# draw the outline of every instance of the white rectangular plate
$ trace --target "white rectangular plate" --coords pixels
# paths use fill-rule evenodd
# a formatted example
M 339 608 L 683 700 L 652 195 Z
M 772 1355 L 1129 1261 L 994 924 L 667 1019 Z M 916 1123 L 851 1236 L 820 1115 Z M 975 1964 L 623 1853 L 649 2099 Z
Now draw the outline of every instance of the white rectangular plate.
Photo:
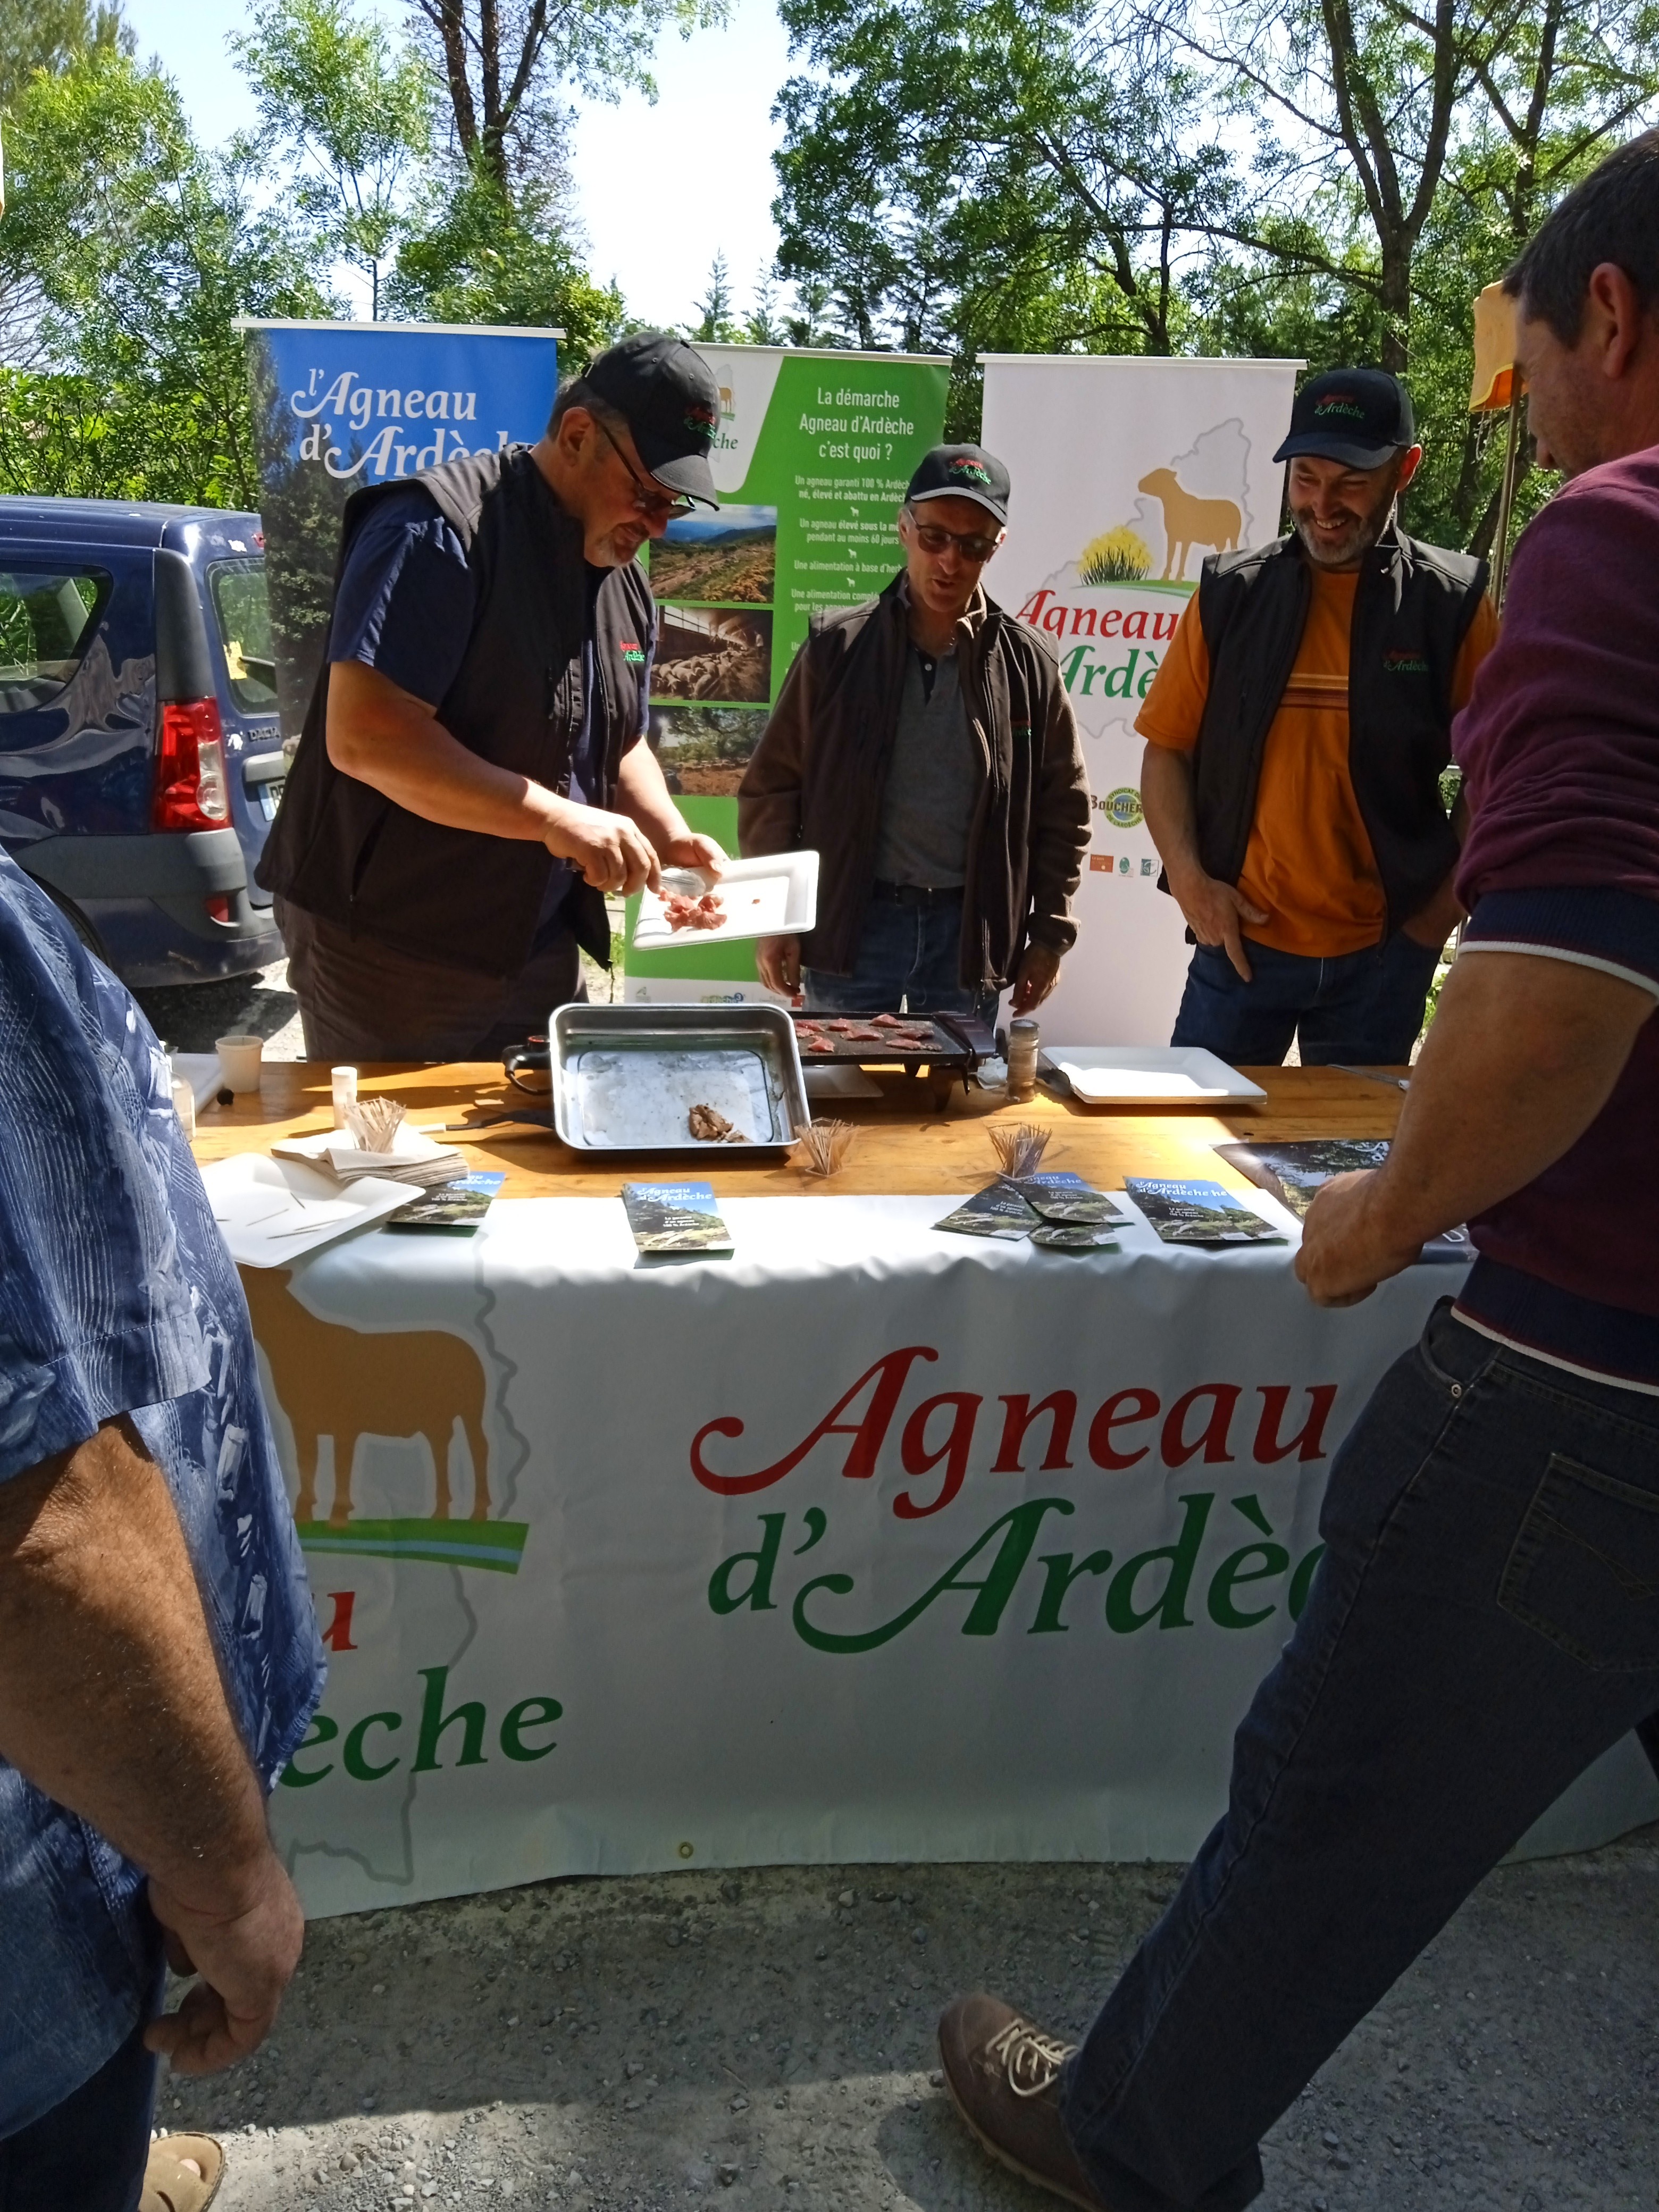
M 648 890 L 642 894 L 633 942 L 641 950 L 696 951 L 700 947 L 777 934 L 801 934 L 815 927 L 819 855 L 815 851 L 799 850 L 787 854 L 728 861 L 714 885 L 700 871 L 665 869 L 663 878 L 665 890 L 697 896 L 712 887 L 720 894 L 727 918 L 717 929 L 671 929 L 662 898 Z
M 1069 1079 L 1075 1096 L 1084 1103 L 1109 1104 L 1225 1103 L 1263 1102 L 1267 1093 L 1207 1050 L 1198 1048 L 1044 1046 L 1043 1056 Z
M 242 1154 L 205 1164 L 201 1171 L 216 1223 L 234 1260 L 240 1265 L 260 1267 L 283 1265 L 341 1237 L 379 1222 L 414 1195 L 409 1186 L 375 1177 L 362 1177 L 343 1192 L 334 1177 L 296 1161 L 269 1159 L 255 1154 Z

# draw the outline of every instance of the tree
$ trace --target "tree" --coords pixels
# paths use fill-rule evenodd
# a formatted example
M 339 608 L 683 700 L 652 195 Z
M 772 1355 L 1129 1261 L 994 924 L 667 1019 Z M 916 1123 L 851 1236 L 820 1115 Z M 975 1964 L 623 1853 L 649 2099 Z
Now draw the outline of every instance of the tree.
M 309 275 L 305 242 L 277 215 L 256 210 L 246 158 L 216 162 L 196 147 L 170 82 L 106 48 L 91 52 L 54 76 L 39 72 L 21 92 L 7 134 L 13 202 L 0 228 L 0 288 L 27 281 L 39 289 L 38 343 L 45 375 L 9 377 L 0 396 L 0 448 L 15 481 L 28 474 L 28 487 L 257 507 L 259 494 L 241 337 L 232 326 L 234 317 L 327 314 L 336 305 Z
M 258 142 L 264 155 L 287 153 L 299 164 L 298 206 L 318 223 L 325 246 L 369 276 L 372 318 L 379 318 L 382 266 L 395 247 L 411 172 L 432 150 L 433 88 L 422 58 L 409 49 L 398 50 L 379 20 L 360 21 L 347 0 L 266 0 L 255 9 L 252 33 L 233 34 L 229 42 L 250 78 L 263 126 Z
M 11 111 L 35 70 L 59 73 L 81 55 L 92 52 L 131 56 L 136 47 L 136 35 L 124 20 L 119 0 L 0 0 L 0 109 Z
M 781 313 L 776 280 L 769 267 L 763 267 L 756 281 L 753 302 L 749 313 L 743 319 L 741 337 L 744 343 L 764 346 L 782 346 L 787 341 L 787 330 Z
M 744 332 L 735 318 L 728 266 L 723 252 L 716 252 L 710 264 L 707 292 L 698 304 L 698 320 L 685 334 L 693 342 L 709 343 L 730 343 L 740 342 Z
M 424 215 L 406 236 L 387 289 L 392 312 L 412 319 L 552 327 L 563 331 L 560 361 L 580 368 L 614 339 L 622 327 L 624 305 L 617 288 L 595 285 L 564 236 L 551 196 L 532 180 L 521 184 L 516 199 L 484 176 L 465 172 L 457 183 L 444 176 L 434 191 Z
M 697 27 L 725 21 L 726 0 L 414 0 L 414 11 L 436 72 L 447 94 L 456 149 L 467 168 L 509 196 L 517 179 L 559 168 L 566 118 L 556 94 L 568 83 L 596 97 L 615 99 L 624 88 L 639 87 L 655 95 L 647 64 L 658 34 L 670 26 L 687 34 Z

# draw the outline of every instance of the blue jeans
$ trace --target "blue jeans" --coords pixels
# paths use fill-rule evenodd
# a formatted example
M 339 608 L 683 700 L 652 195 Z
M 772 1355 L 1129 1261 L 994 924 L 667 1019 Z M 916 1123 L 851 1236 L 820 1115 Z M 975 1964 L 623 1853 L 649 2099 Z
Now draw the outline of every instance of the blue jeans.
M 1229 1807 L 1065 2071 L 1063 2124 L 1107 2203 L 1124 2212 L 1234 2212 L 1262 2188 L 1258 2140 L 1492 1868 L 1581 1771 L 1659 1705 L 1659 1401 L 1583 1380 L 1502 1347 L 1458 1322 L 1443 1301 L 1419 1342 L 1385 1376 L 1334 1463 L 1320 1525 L 1327 1547 L 1300 1622 L 1236 1735 Z
M 971 1016 L 977 1012 L 981 994 L 959 981 L 963 906 L 960 894 L 927 906 L 911 906 L 874 897 L 871 902 L 851 976 L 806 969 L 802 978 L 807 1007 L 813 1011 L 842 1013 L 871 1013 L 887 1011 L 934 1012 Z
M 33 2123 L 0 2142 L 0 2212 L 135 2212 L 139 2204 L 149 2150 L 158 2060 L 142 2043 L 148 2013 L 125 2043 L 91 2079 Z
M 1293 1037 L 1299 1036 L 1301 1063 L 1309 1066 L 1339 1062 L 1370 1066 L 1405 1065 L 1420 1031 L 1426 997 L 1439 955 L 1398 931 L 1384 943 L 1353 953 L 1325 959 L 1285 953 L 1246 938 L 1244 947 L 1253 979 L 1246 984 L 1221 947 L 1195 947 L 1171 1045 L 1205 1047 L 1234 1066 L 1282 1064 Z

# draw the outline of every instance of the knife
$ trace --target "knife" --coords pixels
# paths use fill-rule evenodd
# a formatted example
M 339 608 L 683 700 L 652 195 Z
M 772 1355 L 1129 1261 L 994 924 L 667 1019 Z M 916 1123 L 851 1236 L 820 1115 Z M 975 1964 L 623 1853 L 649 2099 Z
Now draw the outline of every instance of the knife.
M 1335 1063 L 1328 1063 L 1334 1072 L 1347 1073 L 1358 1078 L 1389 1087 L 1395 1087 L 1403 1092 L 1409 1091 L 1410 1085 L 1408 1079 L 1397 1078 L 1360 1067 Z

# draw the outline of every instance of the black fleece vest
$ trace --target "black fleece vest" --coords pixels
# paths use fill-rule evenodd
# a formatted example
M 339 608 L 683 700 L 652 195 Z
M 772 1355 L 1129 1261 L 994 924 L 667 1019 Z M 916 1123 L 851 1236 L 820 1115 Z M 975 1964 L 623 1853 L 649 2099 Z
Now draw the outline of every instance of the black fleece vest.
M 1451 692 L 1457 655 L 1486 588 L 1486 563 L 1474 556 L 1419 543 L 1391 527 L 1365 556 L 1356 589 L 1349 648 L 1349 764 L 1352 784 L 1385 893 L 1389 934 L 1426 902 L 1455 862 L 1457 847 L 1439 793 L 1438 778 L 1450 760 Z M 1300 647 L 1313 592 L 1307 562 L 1293 536 L 1263 548 L 1206 557 L 1197 596 L 1211 674 L 1194 758 L 1197 838 L 1206 872 L 1235 884 L 1243 867 L 1255 815 L 1264 746 Z
M 325 736 L 329 668 L 323 664 L 278 814 L 257 873 L 259 883 L 296 905 L 364 937 L 433 963 L 500 977 L 515 974 L 528 959 L 553 862 L 544 845 L 441 826 L 409 811 L 330 762 Z M 478 757 L 558 791 L 568 790 L 570 754 L 584 720 L 582 648 L 587 608 L 582 526 L 560 507 L 526 446 L 448 462 L 416 480 L 458 533 L 478 585 L 475 622 L 459 672 L 437 711 L 443 727 Z M 654 641 L 655 606 L 642 573 L 631 562 L 606 574 L 595 602 L 596 713 L 604 739 L 602 788 L 592 803 L 612 805 L 622 754 L 642 726 L 644 684 Z M 577 879 L 569 911 L 577 939 L 594 958 L 609 964 L 610 930 L 602 895 Z M 365 488 L 346 503 L 336 589 L 351 541 L 372 506 L 408 483 Z

